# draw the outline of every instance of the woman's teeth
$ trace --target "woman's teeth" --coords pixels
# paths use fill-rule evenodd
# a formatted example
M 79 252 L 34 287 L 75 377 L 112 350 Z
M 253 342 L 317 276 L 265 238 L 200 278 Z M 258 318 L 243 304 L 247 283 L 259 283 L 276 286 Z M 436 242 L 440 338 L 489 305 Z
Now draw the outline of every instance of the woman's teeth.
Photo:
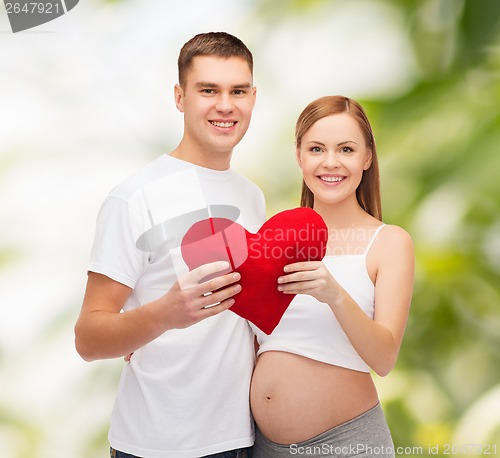
M 329 182 L 339 182 L 343 180 L 343 177 L 333 177 L 321 176 L 319 177 L 322 181 Z

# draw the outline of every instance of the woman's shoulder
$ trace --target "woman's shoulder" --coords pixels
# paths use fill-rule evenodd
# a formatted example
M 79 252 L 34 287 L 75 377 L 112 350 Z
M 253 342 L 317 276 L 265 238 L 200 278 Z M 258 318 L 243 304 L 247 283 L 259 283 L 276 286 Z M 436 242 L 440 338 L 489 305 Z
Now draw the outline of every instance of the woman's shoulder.
M 413 241 L 411 236 L 406 230 L 399 226 L 390 224 L 383 224 L 384 228 L 380 230 L 378 237 L 378 243 L 381 248 L 384 248 L 384 251 L 388 250 L 392 251 L 396 251 L 403 250 L 413 252 Z
M 391 224 L 381 223 L 381 226 L 383 226 L 383 228 L 380 232 L 386 234 L 387 237 L 393 237 L 412 240 L 412 238 L 410 234 L 403 228 L 399 226 Z

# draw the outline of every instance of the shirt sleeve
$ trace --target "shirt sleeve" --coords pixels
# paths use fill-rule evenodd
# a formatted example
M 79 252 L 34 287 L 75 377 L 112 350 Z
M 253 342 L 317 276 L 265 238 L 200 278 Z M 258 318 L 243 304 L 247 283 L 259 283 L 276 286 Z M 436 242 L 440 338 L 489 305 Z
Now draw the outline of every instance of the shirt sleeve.
M 260 188 L 258 189 L 259 193 L 259 198 L 258 196 L 259 201 L 258 205 L 259 213 L 259 219 L 260 219 L 262 225 L 266 220 L 266 205 L 265 196 L 262 190 Z
M 102 274 L 133 289 L 148 262 L 149 253 L 139 250 L 136 246 L 136 242 L 143 231 L 142 217 L 139 211 L 131 206 L 125 201 L 115 197 L 108 197 L 104 202 L 98 214 L 94 241 L 91 253 L 91 258 L 88 271 Z

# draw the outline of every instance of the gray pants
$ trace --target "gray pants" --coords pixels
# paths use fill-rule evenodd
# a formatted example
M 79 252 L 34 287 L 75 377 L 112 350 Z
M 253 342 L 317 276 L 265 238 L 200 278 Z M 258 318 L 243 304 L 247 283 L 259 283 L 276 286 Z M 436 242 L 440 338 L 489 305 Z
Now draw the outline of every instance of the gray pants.
M 308 440 L 295 444 L 284 445 L 275 443 L 264 437 L 257 427 L 255 443 L 253 449 L 253 458 L 289 458 L 294 456 L 301 457 L 335 458 L 360 457 L 394 458 L 394 447 L 389 429 L 379 402 L 377 405 L 359 416 Z

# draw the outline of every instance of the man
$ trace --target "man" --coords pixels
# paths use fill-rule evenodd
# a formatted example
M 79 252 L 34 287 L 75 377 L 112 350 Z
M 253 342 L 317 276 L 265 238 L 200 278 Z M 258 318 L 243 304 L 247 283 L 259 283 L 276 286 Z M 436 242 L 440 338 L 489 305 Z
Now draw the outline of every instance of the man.
M 200 264 L 198 259 L 188 259 L 183 247 L 185 235 L 198 221 L 216 216 L 232 219 L 248 230 L 257 230 L 266 218 L 263 194 L 257 186 L 229 169 L 233 149 L 247 131 L 257 92 L 253 84 L 253 63 L 251 53 L 239 39 L 226 33 L 208 33 L 195 36 L 184 45 L 179 56 L 179 81 L 174 90 L 176 106 L 184 117 L 184 134 L 178 146 L 171 154 L 161 156 L 114 189 L 106 199 L 99 213 L 86 291 L 80 316 L 75 327 L 77 352 L 87 361 L 133 354 L 123 372 L 111 421 L 109 438 L 112 457 L 176 458 L 209 456 L 218 457 L 245 457 L 245 448 L 253 445 L 253 426 L 249 409 L 249 385 L 254 362 L 253 337 L 247 322 L 227 309 L 234 303 L 234 296 L 241 290 L 238 273 L 229 271 L 229 259 Z M 207 240 L 210 247 L 216 239 L 215 235 L 199 241 L 201 252 Z

